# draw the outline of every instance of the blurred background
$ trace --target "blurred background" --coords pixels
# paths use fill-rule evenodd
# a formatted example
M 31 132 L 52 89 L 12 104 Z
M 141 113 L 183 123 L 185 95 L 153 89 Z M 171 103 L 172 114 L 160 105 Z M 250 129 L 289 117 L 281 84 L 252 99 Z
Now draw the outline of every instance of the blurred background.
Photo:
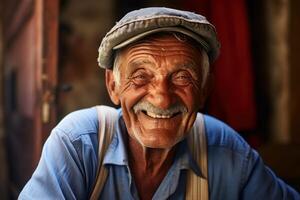
M 111 27 L 128 11 L 149 6 L 164 6 L 189 10 L 205 15 L 216 27 L 222 45 L 219 59 L 212 65 L 215 76 L 215 81 L 211 95 L 203 112 L 210 114 L 226 122 L 239 132 L 262 156 L 264 160 L 275 172 L 278 176 L 300 191 L 300 121 L 298 115 L 300 111 L 300 81 L 298 77 L 300 60 L 300 1 L 294 0 L 150 0 L 85 0 L 0 0 L 0 199 L 16 199 L 21 189 L 30 177 L 38 162 L 43 144 L 57 122 L 68 113 L 75 110 L 100 104 L 112 105 L 107 95 L 104 83 L 104 71 L 97 66 L 97 50 L 102 38 Z

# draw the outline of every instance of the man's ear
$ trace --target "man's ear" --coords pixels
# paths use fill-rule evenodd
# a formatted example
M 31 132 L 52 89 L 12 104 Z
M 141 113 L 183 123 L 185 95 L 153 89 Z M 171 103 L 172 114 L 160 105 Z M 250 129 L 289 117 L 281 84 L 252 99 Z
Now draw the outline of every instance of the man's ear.
M 210 73 L 207 78 L 206 82 L 203 88 L 202 89 L 202 93 L 200 101 L 201 102 L 200 104 L 200 108 L 203 109 L 204 105 L 205 107 L 206 102 L 212 91 L 214 80 L 214 75 L 211 73 Z
M 110 97 L 112 101 L 115 105 L 119 105 L 120 104 L 119 95 L 118 87 L 114 78 L 113 71 L 107 69 L 106 72 L 105 76 L 106 80 L 106 86 Z

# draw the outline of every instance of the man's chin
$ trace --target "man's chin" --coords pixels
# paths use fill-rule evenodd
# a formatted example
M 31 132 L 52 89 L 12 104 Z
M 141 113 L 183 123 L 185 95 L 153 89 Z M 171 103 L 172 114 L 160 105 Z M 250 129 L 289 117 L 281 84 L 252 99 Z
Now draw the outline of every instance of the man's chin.
M 145 147 L 151 148 L 168 149 L 172 148 L 174 146 L 184 138 L 184 134 L 180 134 L 180 137 L 178 134 L 174 134 L 174 130 L 166 129 L 158 128 L 160 129 L 155 129 L 147 130 L 146 132 L 140 133 L 142 134 L 139 138 L 139 142 Z
M 136 113 L 132 113 L 133 115 L 131 118 L 133 123 L 131 127 L 135 127 L 132 132 L 136 132 L 132 136 L 143 146 L 149 148 L 169 149 L 175 146 L 179 142 L 186 136 L 185 129 L 182 125 L 184 120 L 186 116 L 182 114 L 177 115 L 171 118 L 161 119 L 157 118 L 153 118 L 142 112 L 138 112 Z

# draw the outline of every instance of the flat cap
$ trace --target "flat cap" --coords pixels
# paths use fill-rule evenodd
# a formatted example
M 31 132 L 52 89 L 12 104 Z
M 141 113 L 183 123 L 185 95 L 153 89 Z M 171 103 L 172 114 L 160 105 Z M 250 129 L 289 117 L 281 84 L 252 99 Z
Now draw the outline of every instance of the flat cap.
M 101 43 L 98 52 L 98 63 L 100 67 L 110 69 L 113 67 L 114 51 L 143 38 L 148 35 L 159 32 L 179 32 L 189 36 L 198 42 L 206 51 L 211 61 L 214 61 L 218 57 L 220 46 L 215 28 L 204 16 L 191 12 L 162 7 L 150 7 L 132 11 L 127 14 L 106 34 Z

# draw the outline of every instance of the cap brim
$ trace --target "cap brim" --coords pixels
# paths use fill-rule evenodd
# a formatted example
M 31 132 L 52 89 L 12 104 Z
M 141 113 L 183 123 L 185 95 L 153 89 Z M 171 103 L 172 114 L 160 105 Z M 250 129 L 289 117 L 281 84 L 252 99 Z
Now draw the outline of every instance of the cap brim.
M 113 50 L 116 50 L 122 48 L 139 40 L 149 35 L 159 32 L 178 32 L 186 35 L 192 38 L 202 45 L 202 46 L 206 52 L 209 52 L 210 50 L 208 43 L 201 37 L 193 32 L 186 29 L 187 28 L 175 27 L 161 27 L 163 28 L 159 28 L 141 33 L 132 37 L 113 47 Z

